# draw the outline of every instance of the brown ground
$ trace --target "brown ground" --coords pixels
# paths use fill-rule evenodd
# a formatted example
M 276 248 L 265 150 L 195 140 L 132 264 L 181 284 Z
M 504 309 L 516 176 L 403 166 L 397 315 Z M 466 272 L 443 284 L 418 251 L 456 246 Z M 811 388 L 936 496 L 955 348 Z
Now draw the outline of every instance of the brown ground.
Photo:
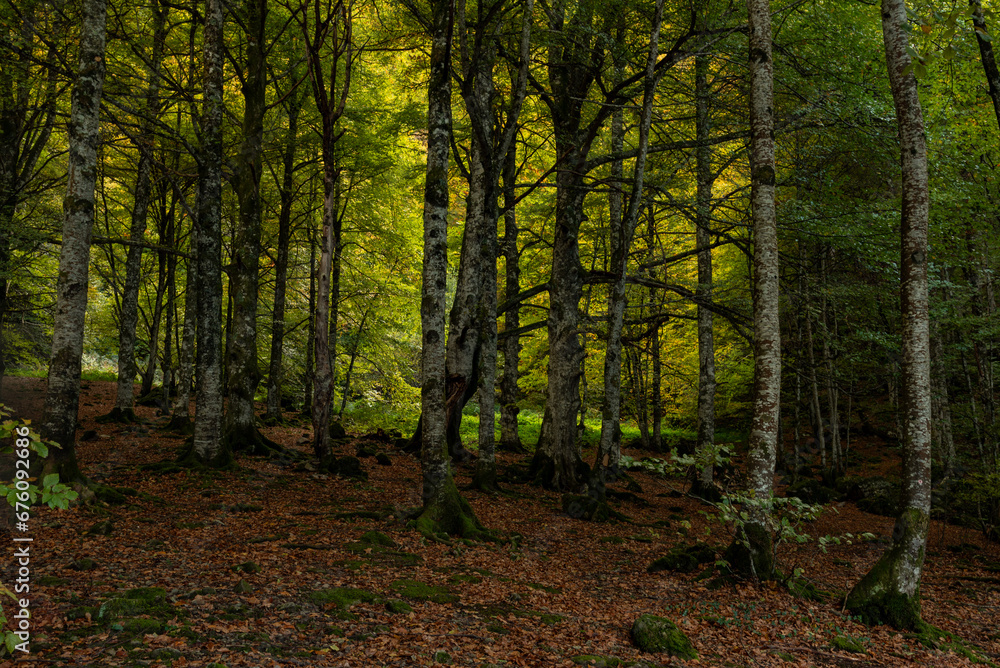
M 572 666 L 571 657 L 588 654 L 674 666 L 966 666 L 970 661 L 949 652 L 930 650 L 893 629 L 865 627 L 841 613 L 837 604 L 802 601 L 779 587 L 746 585 L 710 591 L 692 575 L 646 572 L 647 565 L 674 545 L 701 537 L 720 547 L 730 540 L 725 527 L 706 520 L 704 504 L 670 495 L 683 483 L 635 473 L 649 507 L 627 504 L 616 507 L 636 523 L 596 524 L 571 519 L 561 512 L 559 496 L 527 486 L 508 485 L 515 495 L 494 497 L 465 492 L 482 523 L 518 541 L 467 545 L 428 543 L 398 520 L 344 516 L 350 512 L 400 509 L 418 504 L 419 462 L 385 444 L 375 444 L 393 460 L 389 467 L 362 460 L 370 476 L 367 484 L 326 476 L 297 464 L 240 458 L 238 471 L 221 473 L 139 471 L 139 465 L 171 459 L 182 440 L 160 432 L 152 409 L 138 408 L 151 423 L 141 426 L 97 425 L 93 418 L 111 409 L 114 384 L 85 381 L 81 410 L 82 426 L 100 435 L 78 446 L 82 469 L 96 482 L 140 492 L 125 505 L 76 507 L 68 511 L 39 510 L 31 520 L 33 633 L 31 665 L 58 666 L 170 665 L 175 666 L 431 666 L 436 651 L 448 652 L 455 666 Z M 923 587 L 923 615 L 929 622 L 977 646 L 995 662 L 1000 656 L 996 619 L 1000 604 L 999 550 L 974 531 L 933 522 Z M 803 529 L 814 536 L 872 532 L 882 540 L 820 551 L 816 542 L 781 549 L 783 568 L 801 567 L 820 589 L 845 593 L 884 551 L 893 520 L 860 512 L 853 504 L 840 504 Z M 688 634 L 701 658 L 687 661 L 637 653 L 628 637 L 631 624 L 644 611 L 672 618 Z M 135 587 L 164 587 L 166 600 L 147 629 L 100 619 L 101 604 Z M 399 598 L 390 585 L 401 578 L 448 587 L 459 599 L 449 603 L 411 601 L 412 613 L 390 614 L 383 601 Z M 21 418 L 39 415 L 44 380 L 5 378 L 4 401 Z M 374 593 L 382 599 L 354 604 L 347 620 L 336 605 L 315 603 L 308 594 L 327 587 L 352 587 Z M 351 543 L 373 528 L 394 539 L 397 551 L 421 555 L 419 563 Z M 264 430 L 275 441 L 306 453 L 307 425 Z M 831 648 L 830 641 L 841 634 L 862 644 L 863 655 Z M 115 531 L 109 536 L 88 535 L 88 528 L 110 519 Z M 84 557 L 95 560 L 95 570 L 75 570 L 70 564 Z M 260 573 L 235 572 L 234 567 L 251 560 L 261 567 Z M 253 588 L 245 594 L 233 590 L 242 579 Z M 460 469 L 459 485 L 469 482 L 469 469 Z M 14 570 L 7 566 L 2 581 L 9 585 Z M 668 518 L 669 528 L 651 526 Z M 682 520 L 691 522 L 686 538 Z M 353 443 L 342 454 L 356 453 Z

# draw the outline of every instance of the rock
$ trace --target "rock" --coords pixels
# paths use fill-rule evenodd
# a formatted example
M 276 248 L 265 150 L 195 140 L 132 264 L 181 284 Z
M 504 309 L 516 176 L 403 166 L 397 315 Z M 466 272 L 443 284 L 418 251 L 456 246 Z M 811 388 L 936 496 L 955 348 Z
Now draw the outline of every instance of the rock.
M 412 612 L 413 608 L 409 604 L 404 601 L 396 599 L 386 602 L 386 610 L 393 614 L 406 614 Z
M 364 533 L 359 539 L 359 542 L 370 545 L 375 545 L 387 547 L 396 547 L 395 542 L 385 534 L 375 530 Z
M 786 497 L 796 497 L 805 503 L 810 504 L 824 504 L 836 499 L 840 498 L 840 494 L 836 490 L 826 486 L 814 479 L 803 479 L 792 485 L 787 488 L 785 493 Z
M 643 614 L 634 623 L 631 630 L 631 636 L 634 643 L 640 651 L 655 653 L 663 653 L 685 659 L 697 659 L 697 654 L 686 635 L 670 620 L 649 614 Z
M 858 492 L 861 498 L 857 501 L 857 505 L 860 510 L 871 513 L 891 517 L 895 517 L 899 515 L 900 486 L 898 482 L 894 482 L 882 477 L 866 478 L 858 484 Z
M 329 473 L 349 478 L 364 480 L 368 478 L 367 473 L 362 469 L 359 458 L 351 456 L 345 456 L 343 457 L 332 457 L 325 467 Z
M 113 530 L 113 526 L 111 520 L 104 520 L 106 521 L 99 522 L 93 525 L 86 533 L 90 535 L 97 535 L 108 536 L 112 534 Z
M 358 458 L 370 458 L 374 457 L 378 454 L 376 450 L 371 446 L 362 444 L 357 447 L 356 454 Z
M 331 439 L 343 439 L 347 437 L 347 433 L 340 421 L 335 421 L 330 423 L 329 433 Z
M 379 465 L 386 466 L 391 466 L 392 462 L 390 458 L 386 455 L 382 453 L 376 454 L 376 461 Z
M 652 573 L 667 570 L 684 573 L 689 573 L 695 571 L 699 565 L 715 561 L 716 550 L 703 542 L 687 546 L 680 545 L 674 547 L 664 556 L 656 560 L 647 568 L 647 572 Z
M 239 594 L 249 594 L 254 591 L 252 586 L 243 579 L 241 579 L 234 588 L 234 591 Z

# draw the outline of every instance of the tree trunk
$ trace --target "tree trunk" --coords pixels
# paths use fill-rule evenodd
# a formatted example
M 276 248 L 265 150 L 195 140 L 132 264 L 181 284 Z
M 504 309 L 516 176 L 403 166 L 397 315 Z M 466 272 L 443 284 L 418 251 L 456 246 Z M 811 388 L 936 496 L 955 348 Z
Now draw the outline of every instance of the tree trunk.
M 753 249 L 754 289 L 753 294 L 755 375 L 753 397 L 753 414 L 749 439 L 748 472 L 750 491 L 756 499 L 748 520 L 726 557 L 741 575 L 767 581 L 774 576 L 773 547 L 770 524 L 770 511 L 780 415 L 781 358 L 780 341 L 778 250 L 774 195 L 775 186 L 773 102 L 773 63 L 771 55 L 771 25 L 769 0 L 748 0 L 749 34 L 751 157 L 751 208 L 754 240 Z M 740 551 L 745 558 L 734 557 Z
M 705 488 L 713 484 L 715 428 L 715 396 L 716 390 L 713 312 L 702 304 L 713 301 L 713 273 L 710 230 L 711 224 L 713 178 L 711 148 L 707 144 L 711 130 L 709 115 L 709 104 L 711 93 L 707 79 L 710 61 L 708 56 L 698 55 L 695 61 L 696 95 L 696 137 L 700 143 L 696 153 L 697 184 L 696 223 L 696 245 L 698 252 L 697 324 L 699 356 L 699 370 L 697 451 L 701 453 L 706 462 L 699 472 L 699 487 Z
M 307 324 L 306 355 L 303 384 L 303 403 L 302 416 L 311 417 L 313 409 L 313 394 L 315 382 L 315 369 L 313 356 L 314 352 L 315 325 L 316 319 L 310 317 Z M 310 228 L 309 235 L 310 258 L 309 265 L 309 313 L 316 313 L 316 281 L 317 277 L 316 254 L 316 246 L 314 233 Z
M 163 412 L 169 413 L 169 397 L 174 393 L 173 358 L 172 337 L 176 315 L 176 275 L 177 253 L 169 253 L 167 259 L 167 270 L 166 285 L 167 289 L 166 306 L 166 315 L 164 343 L 161 364 L 163 398 L 162 407 Z M 172 200 L 166 225 L 163 244 L 172 249 L 177 249 L 176 219 L 174 209 L 176 202 Z
M 422 442 L 421 458 L 423 507 L 417 522 L 418 527 L 426 536 L 441 532 L 468 537 L 478 536 L 483 531 L 469 505 L 459 494 L 452 477 L 446 435 L 446 411 L 445 296 L 447 281 L 447 216 L 449 205 L 448 167 L 451 132 L 451 90 L 450 57 L 454 7 L 451 0 L 433 0 L 432 5 L 432 41 L 428 90 L 428 132 L 427 165 L 424 201 L 424 231 L 421 316 L 422 336 L 422 374 L 421 399 L 423 422 L 421 430 Z
M 171 419 L 167 428 L 184 433 L 193 433 L 193 424 L 190 419 L 190 396 L 192 384 L 192 373 L 194 366 L 194 347 L 196 334 L 198 306 L 197 297 L 199 290 L 197 283 L 197 259 L 193 252 L 187 261 L 185 285 L 185 307 L 182 334 L 178 359 L 178 375 L 177 392 L 172 406 Z
M 75 436 L 78 417 L 81 363 L 87 302 L 90 245 L 95 213 L 95 191 L 98 149 L 100 141 L 100 110 L 105 74 L 105 35 L 106 5 L 104 0 L 83 0 L 77 76 L 73 86 L 69 134 L 69 158 L 67 192 L 64 202 L 63 230 L 53 323 L 53 336 L 46 397 L 41 428 L 41 437 L 61 446 L 51 450 L 45 470 L 57 473 L 63 483 L 86 482 L 78 466 L 75 451 Z
M 980 0 L 969 0 L 969 4 L 973 11 L 972 17 L 974 29 L 981 57 L 981 63 L 988 86 L 988 92 L 994 108 L 995 119 L 1000 127 L 1000 70 L 997 66 L 990 36 L 988 32 Z
M 255 419 L 254 399 L 260 379 L 257 351 L 257 313 L 262 204 L 260 194 L 260 182 L 262 167 L 263 124 L 266 105 L 267 0 L 246 0 L 244 4 L 247 38 L 246 60 L 242 91 L 244 100 L 243 137 L 233 181 L 239 205 L 239 222 L 235 235 L 232 257 L 233 332 L 232 343 L 227 351 L 228 399 L 223 435 L 226 446 L 235 451 L 245 451 L 253 455 L 265 456 L 281 447 L 258 432 Z
M 900 138 L 902 182 L 901 261 L 901 300 L 903 360 L 903 399 L 905 415 L 902 513 L 894 526 L 892 546 L 847 596 L 846 607 L 868 624 L 887 623 L 901 629 L 921 629 L 924 625 L 920 617 L 919 584 L 925 554 L 931 499 L 929 316 L 928 312 L 927 239 L 929 203 L 927 153 L 916 78 L 908 70 L 912 61 L 908 53 L 908 33 L 902 30 L 907 21 L 905 0 L 882 0 L 882 22 L 888 72 L 895 105 Z
M 340 170 L 336 146 L 343 133 L 338 128 L 339 119 L 343 116 L 350 88 L 354 55 L 351 6 L 339 0 L 322 11 L 320 5 L 314 5 L 312 17 L 306 10 L 300 20 L 307 47 L 309 68 L 314 100 L 321 117 L 324 196 L 319 268 L 317 276 L 316 315 L 314 330 L 315 372 L 313 378 L 312 416 L 314 454 L 321 461 L 329 456 L 329 430 L 334 386 L 333 361 L 331 357 L 331 297 L 338 295 L 333 286 L 339 288 L 339 271 L 333 276 L 334 261 L 339 259 L 341 213 L 338 205 Z
M 500 449 L 511 452 L 522 453 L 526 452 L 519 435 L 518 419 L 519 409 L 518 403 L 519 355 L 521 347 L 518 335 L 506 336 L 503 345 L 504 365 L 502 378 L 500 383 L 501 401 L 500 427 L 501 431 Z M 505 299 L 510 299 L 520 293 L 520 278 L 518 238 L 519 233 L 515 208 L 516 151 L 513 145 L 508 153 L 503 172 L 504 224 L 503 252 L 505 260 L 505 282 L 504 293 Z M 515 304 L 504 313 L 504 331 L 515 332 L 520 326 L 519 304 Z
M 288 105 L 288 128 L 282 162 L 283 171 L 280 198 L 279 225 L 275 269 L 275 284 L 271 328 L 271 342 L 268 378 L 266 419 L 269 423 L 276 424 L 282 421 L 281 399 L 282 387 L 282 371 L 284 336 L 289 247 L 291 234 L 291 214 L 293 199 L 295 157 L 297 148 L 298 120 L 303 98 L 296 92 L 292 92 Z
M 160 66 L 167 27 L 167 9 L 154 2 L 152 9 L 154 22 L 153 47 L 150 62 L 145 103 L 137 139 L 139 143 L 139 155 L 129 237 L 134 243 L 128 246 L 125 268 L 125 283 L 122 296 L 119 324 L 118 374 L 115 407 L 104 419 L 119 422 L 135 422 L 137 418 L 134 412 L 134 379 L 137 372 L 135 360 L 135 346 L 138 315 L 138 295 L 143 278 L 141 272 L 142 243 L 145 233 L 152 188 L 151 174 L 153 163 L 152 146 L 153 138 L 152 127 L 159 113 Z M 150 350 L 155 346 L 155 342 L 150 341 Z
M 233 454 L 222 444 L 221 433 L 223 413 L 223 383 L 221 363 L 222 323 L 222 282 L 221 249 L 223 73 L 224 66 L 223 45 L 224 12 L 222 0 L 206 0 L 203 57 L 205 67 L 202 117 L 197 230 L 197 264 L 198 268 L 196 374 L 196 406 L 193 445 L 190 456 L 194 461 L 211 466 L 229 466 Z

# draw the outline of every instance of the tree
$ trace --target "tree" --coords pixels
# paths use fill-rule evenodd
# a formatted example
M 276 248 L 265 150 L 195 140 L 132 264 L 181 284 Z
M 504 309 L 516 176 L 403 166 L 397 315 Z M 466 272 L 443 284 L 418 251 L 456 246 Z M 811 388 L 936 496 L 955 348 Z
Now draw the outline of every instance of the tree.
M 80 29 L 77 78 L 73 86 L 69 139 L 69 174 L 64 205 L 63 231 L 47 390 L 41 429 L 42 437 L 61 446 L 52 450 L 46 468 L 57 473 L 64 482 L 85 481 L 76 461 L 75 438 L 79 401 L 84 322 L 87 306 L 90 245 L 95 213 L 95 187 L 97 172 L 97 155 L 100 142 L 100 109 L 105 76 L 106 6 L 104 0 L 84 0 Z
M 196 222 L 198 287 L 197 297 L 196 406 L 193 445 L 190 455 L 195 461 L 217 467 L 228 466 L 232 460 L 232 452 L 222 443 L 223 385 L 221 362 L 222 307 L 221 250 L 223 73 L 224 66 L 223 51 L 224 12 L 222 0 L 207 0 L 205 8 L 203 53 L 204 81 L 199 163 L 198 218 Z
M 262 206 L 260 188 L 262 162 L 264 119 L 266 107 L 267 0 L 247 0 L 244 4 L 244 18 L 246 29 L 246 70 L 240 73 L 244 103 L 243 133 L 238 164 L 233 180 L 239 204 L 240 217 L 235 236 L 230 273 L 233 304 L 232 343 L 227 347 L 228 401 L 223 432 L 226 447 L 259 455 L 267 455 L 281 446 L 260 434 L 255 423 L 254 398 L 260 377 L 257 355 L 257 310 Z
M 846 607 L 869 624 L 887 623 L 901 629 L 921 629 L 919 589 L 925 553 L 931 503 L 931 407 L 928 278 L 927 274 L 929 203 L 927 151 L 922 113 L 916 79 L 913 73 L 908 40 L 905 0 L 882 0 L 882 24 L 888 74 L 899 128 L 902 182 L 900 304 L 902 318 L 903 370 L 902 386 L 905 421 L 903 437 L 904 465 L 901 505 L 903 509 L 895 524 L 890 547 L 847 596 Z
M 300 20 L 307 51 L 307 61 L 315 102 L 321 118 L 324 197 L 320 257 L 318 268 L 314 341 L 315 368 L 312 404 L 313 445 L 316 458 L 323 459 L 329 454 L 329 429 L 334 387 L 334 360 L 331 350 L 335 350 L 335 343 L 329 339 L 332 330 L 335 335 L 336 327 L 331 327 L 331 307 L 340 300 L 333 297 L 339 293 L 339 256 L 341 245 L 342 214 L 339 203 L 339 183 L 341 175 L 336 146 L 345 132 L 337 126 L 344 113 L 350 88 L 354 55 L 351 5 L 340 0 L 326 5 L 305 3 Z M 328 40 L 330 53 L 324 57 Z
M 448 169 L 452 125 L 450 60 L 454 17 L 454 0 L 434 0 L 432 4 L 430 76 L 428 87 L 428 129 L 424 216 L 424 262 L 422 276 L 421 324 L 422 332 L 421 370 L 422 446 L 421 454 L 423 507 L 416 523 L 422 532 L 429 535 L 441 532 L 468 537 L 480 536 L 482 528 L 465 499 L 460 496 L 453 480 L 446 438 L 445 319 L 445 293 L 447 278 L 447 217 L 449 205 Z
M 727 559 L 736 572 L 762 580 L 772 579 L 774 573 L 773 548 L 769 524 L 769 511 L 773 485 L 780 415 L 781 356 L 780 343 L 778 248 L 774 193 L 776 177 L 774 164 L 773 71 L 770 5 L 769 0 L 748 0 L 749 32 L 751 157 L 751 213 L 753 222 L 754 314 L 754 356 L 755 366 L 752 425 L 749 439 L 748 474 L 754 504 L 752 513 L 727 553 Z
M 140 126 L 136 140 L 139 157 L 135 180 L 129 239 L 132 243 L 128 247 L 119 327 L 118 377 L 115 405 L 110 413 L 102 417 L 102 421 L 135 422 L 133 386 L 136 373 L 135 350 L 139 290 L 142 279 L 140 266 L 152 190 L 153 146 L 152 128 L 156 121 L 161 104 L 159 95 L 163 49 L 167 28 L 167 8 L 153 2 L 153 40 L 144 103 L 140 119 Z M 156 347 L 155 339 L 151 344 L 151 349 Z

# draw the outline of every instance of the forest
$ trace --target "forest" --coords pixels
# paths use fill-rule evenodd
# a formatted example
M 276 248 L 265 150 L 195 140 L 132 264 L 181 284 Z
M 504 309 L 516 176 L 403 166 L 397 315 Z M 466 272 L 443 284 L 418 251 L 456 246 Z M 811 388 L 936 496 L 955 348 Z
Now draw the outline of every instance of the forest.
M 1000 663 L 1000 428 L 994 376 L 1000 361 L 995 272 L 1000 268 L 1000 72 L 992 46 L 993 0 L 203 0 L 0 0 L 0 482 L 1 504 L 0 663 L 79 666 L 673 666 L 956 666 Z

